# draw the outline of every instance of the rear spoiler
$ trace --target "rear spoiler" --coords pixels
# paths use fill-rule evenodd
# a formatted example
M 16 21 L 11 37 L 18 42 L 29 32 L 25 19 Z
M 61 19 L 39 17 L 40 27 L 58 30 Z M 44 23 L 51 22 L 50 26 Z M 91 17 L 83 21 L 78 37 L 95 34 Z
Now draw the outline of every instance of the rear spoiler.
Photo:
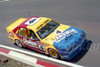
M 21 18 L 11 24 L 7 27 L 6 28 L 7 32 L 12 31 L 23 22 L 28 18 Z

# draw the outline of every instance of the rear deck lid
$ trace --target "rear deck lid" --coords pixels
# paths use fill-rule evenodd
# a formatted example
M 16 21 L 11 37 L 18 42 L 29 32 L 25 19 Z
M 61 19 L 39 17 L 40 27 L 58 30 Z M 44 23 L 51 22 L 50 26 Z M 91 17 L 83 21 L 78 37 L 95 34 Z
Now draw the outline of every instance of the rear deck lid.
M 6 28 L 7 32 L 8 30 L 12 31 L 13 30 L 23 22 L 28 18 L 21 18 L 11 24 Z

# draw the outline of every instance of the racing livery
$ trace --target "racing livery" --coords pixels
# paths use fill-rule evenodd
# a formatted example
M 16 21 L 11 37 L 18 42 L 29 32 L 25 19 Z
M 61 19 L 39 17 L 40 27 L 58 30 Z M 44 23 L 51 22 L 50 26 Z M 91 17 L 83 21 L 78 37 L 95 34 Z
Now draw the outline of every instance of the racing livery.
M 86 34 L 81 30 L 75 27 L 70 26 L 62 24 L 60 24 L 53 20 L 49 18 L 43 17 L 32 17 L 28 18 L 21 18 L 16 21 L 7 27 L 6 29 L 8 33 L 8 37 L 19 47 L 27 47 L 36 51 L 38 51 L 49 55 L 54 58 L 69 59 L 71 59 L 77 55 L 82 49 L 85 45 L 86 41 Z

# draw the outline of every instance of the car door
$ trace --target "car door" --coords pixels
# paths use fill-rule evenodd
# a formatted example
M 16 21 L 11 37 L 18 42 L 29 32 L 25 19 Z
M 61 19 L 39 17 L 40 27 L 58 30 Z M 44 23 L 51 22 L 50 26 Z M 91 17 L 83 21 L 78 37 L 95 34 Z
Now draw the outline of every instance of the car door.
M 36 35 L 35 34 L 32 30 L 29 30 L 25 28 L 19 28 L 17 34 L 17 35 L 22 42 L 23 42 L 24 46 L 32 49 L 37 48 L 34 50 L 38 49 L 44 51 L 44 44 L 40 42 Z
M 27 40 L 29 40 L 29 41 L 31 45 L 29 46 L 36 48 L 41 49 L 39 50 L 45 51 L 44 48 L 44 43 L 41 43 L 40 41 L 34 32 L 35 31 L 29 30 L 27 30 L 27 37 L 28 35 Z
M 38 39 L 34 32 L 31 30 L 26 30 L 27 37 L 22 39 L 24 40 L 23 41 L 26 46 L 29 46 L 35 48 L 39 48 L 39 47 L 37 43 Z M 37 40 L 36 41 L 36 39 L 37 39 Z
M 28 38 L 27 33 L 27 29 L 25 28 L 18 28 L 18 32 L 17 35 L 22 42 L 23 42 L 24 46 L 28 47 L 28 46 L 36 48 L 38 48 L 38 46 L 36 42 L 34 42 L 36 41 L 30 38 Z

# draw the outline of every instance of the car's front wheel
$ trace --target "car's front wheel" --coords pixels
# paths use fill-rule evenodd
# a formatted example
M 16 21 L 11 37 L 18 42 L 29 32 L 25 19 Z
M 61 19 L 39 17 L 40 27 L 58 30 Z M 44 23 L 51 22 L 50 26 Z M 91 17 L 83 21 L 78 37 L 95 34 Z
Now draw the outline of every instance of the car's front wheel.
M 16 39 L 15 41 L 17 46 L 22 48 L 23 47 L 24 47 L 20 41 Z
M 48 51 L 50 56 L 54 58 L 60 58 L 60 57 L 56 50 L 55 50 L 51 48 L 49 48 Z

